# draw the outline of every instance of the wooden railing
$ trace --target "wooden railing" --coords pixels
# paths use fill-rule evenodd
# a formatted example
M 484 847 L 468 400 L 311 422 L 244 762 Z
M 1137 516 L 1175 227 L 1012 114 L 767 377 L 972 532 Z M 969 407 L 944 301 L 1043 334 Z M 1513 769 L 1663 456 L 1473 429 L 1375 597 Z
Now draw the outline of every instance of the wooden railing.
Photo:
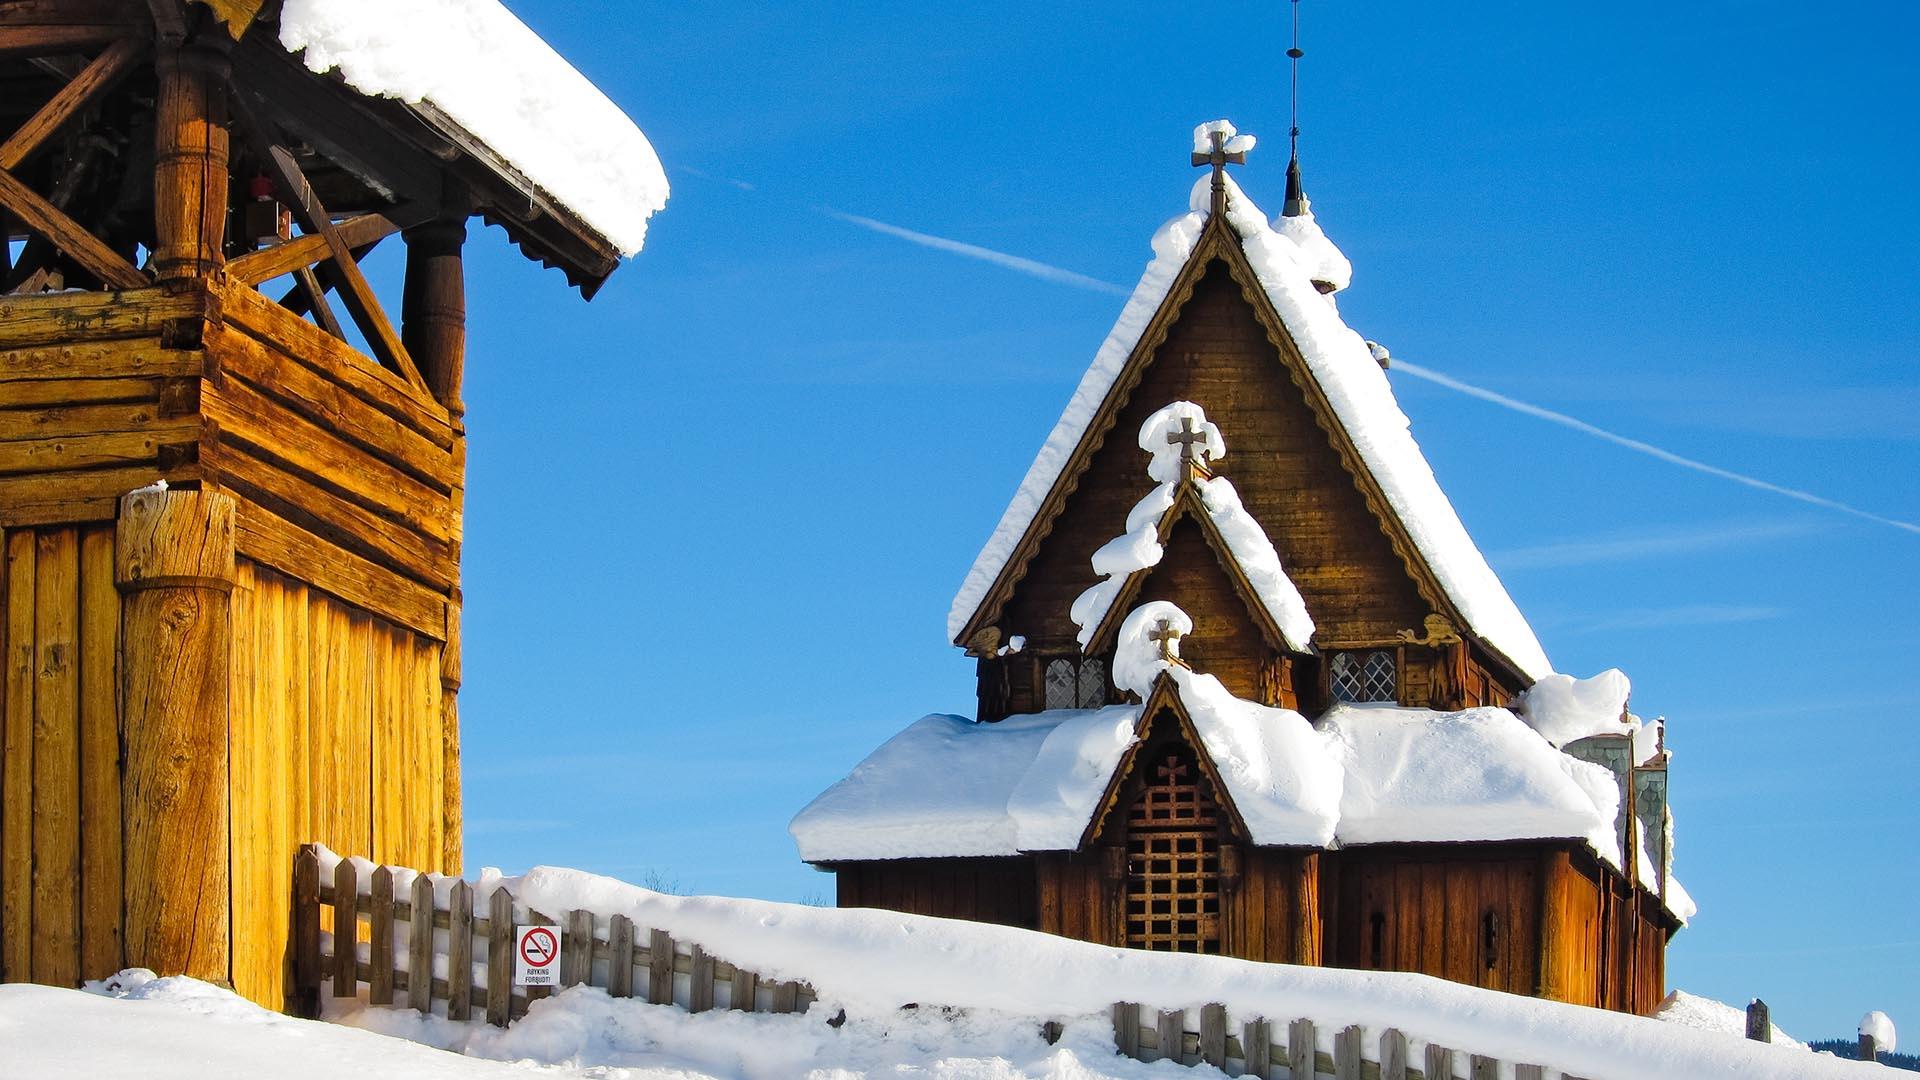
M 642 930 L 621 914 L 604 918 L 584 909 L 551 915 L 520 905 L 505 887 L 495 888 L 477 911 L 473 885 L 457 880 L 441 902 L 429 876 L 383 865 L 363 876 L 353 860 L 342 858 L 324 881 L 318 848 L 305 844 L 297 856 L 294 871 L 291 1011 L 317 1017 L 324 991 L 337 998 L 355 998 L 364 984 L 370 1005 L 406 1005 L 425 1013 L 443 1001 L 448 1020 L 470 1020 L 478 1015 L 501 1027 L 525 1014 L 529 1004 L 550 994 L 549 987 L 513 987 L 515 925 L 558 925 L 561 930 L 560 986 L 585 985 L 605 988 L 610 995 L 678 1005 L 694 1013 L 716 1008 L 779 1013 L 805 1013 L 817 996 L 800 982 L 771 980 L 706 952 L 699 944 L 677 942 L 663 929 Z M 395 881 L 413 875 L 405 896 L 396 895 Z M 332 933 L 322 931 L 322 910 L 331 911 Z
M 806 1013 L 818 997 L 805 982 L 770 980 L 658 929 L 642 930 L 626 917 L 578 910 L 549 915 L 520 904 L 505 887 L 497 887 L 476 907 L 473 885 L 456 880 L 441 899 L 431 878 L 402 868 L 378 866 L 363 874 L 359 862 L 342 858 L 323 881 L 319 849 L 307 844 L 295 858 L 292 1009 L 301 1015 L 318 1016 L 323 992 L 338 998 L 356 998 L 363 984 L 373 1005 L 404 1005 L 427 1013 L 443 1001 L 447 1018 L 507 1025 L 552 990 L 513 987 L 515 926 L 558 925 L 562 932 L 559 984 L 604 987 L 610 995 L 680 1006 L 693 1013 L 717 1008 L 779 1013 Z M 1337 1031 L 1331 1055 L 1318 1049 L 1315 1021 L 1300 1018 L 1280 1026 L 1258 1016 L 1234 1025 L 1224 1005 L 1153 1012 L 1124 1001 L 1111 1007 L 1116 1052 L 1136 1060 L 1204 1064 L 1264 1080 L 1331 1076 L 1341 1080 L 1495 1080 L 1502 1075 L 1502 1061 L 1425 1042 L 1390 1028 L 1370 1047 L 1359 1025 Z M 1514 1080 L 1546 1080 L 1550 1072 L 1542 1065 L 1514 1064 Z M 1041 1023 L 1041 1036 L 1052 1043 L 1064 1032 L 1060 1021 Z M 324 932 L 322 911 L 331 911 L 333 932 Z M 838 1012 L 827 1022 L 837 1028 L 846 1018 Z M 409 881 L 404 896 L 396 894 L 396 881 Z

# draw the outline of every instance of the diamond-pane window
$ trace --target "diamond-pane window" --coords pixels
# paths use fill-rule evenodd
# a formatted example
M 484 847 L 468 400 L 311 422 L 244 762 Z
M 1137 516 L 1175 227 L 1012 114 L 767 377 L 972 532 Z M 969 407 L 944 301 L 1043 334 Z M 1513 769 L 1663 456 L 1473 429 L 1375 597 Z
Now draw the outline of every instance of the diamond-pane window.
M 1106 668 L 1102 659 L 1095 658 L 1085 660 L 1080 667 L 1077 684 L 1077 705 L 1081 708 L 1097 708 L 1106 704 L 1108 697 Z
M 1077 691 L 1077 677 L 1072 661 L 1063 658 L 1050 661 L 1045 669 L 1045 709 L 1068 709 L 1076 707 Z
M 1397 700 L 1396 660 L 1392 651 L 1380 650 L 1367 652 L 1340 652 L 1333 655 L 1329 671 L 1331 693 L 1335 700 L 1342 703 L 1391 702 Z

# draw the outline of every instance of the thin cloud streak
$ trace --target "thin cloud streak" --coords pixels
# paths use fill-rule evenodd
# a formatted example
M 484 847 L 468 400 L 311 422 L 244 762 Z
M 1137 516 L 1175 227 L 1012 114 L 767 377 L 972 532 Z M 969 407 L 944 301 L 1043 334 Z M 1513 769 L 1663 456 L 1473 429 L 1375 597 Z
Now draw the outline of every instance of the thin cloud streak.
M 1578 634 L 1744 623 L 1775 619 L 1787 614 L 1785 608 L 1705 604 L 1657 608 L 1626 609 L 1589 619 L 1577 619 L 1568 623 L 1561 633 Z
M 822 206 L 822 212 L 836 219 L 878 233 L 930 248 L 979 260 L 1047 281 L 1111 295 L 1128 296 L 1131 290 L 1121 286 L 1049 264 L 975 245 L 905 228 L 874 219 Z
M 1395 358 L 1392 369 L 1514 411 L 1566 427 L 1681 467 L 1749 487 L 1920 535 L 1920 524 L 1894 519 L 1802 490 L 1787 487 L 1683 456 L 1642 441 L 1614 433 L 1568 415 L 1520 401 Z
M 1694 528 L 1673 528 L 1585 540 L 1563 541 L 1490 553 L 1489 558 L 1502 572 L 1615 563 L 1663 556 L 1691 554 L 1775 539 L 1802 536 L 1821 531 L 1821 527 L 1810 521 L 1788 521 L 1767 523 L 1732 523 Z

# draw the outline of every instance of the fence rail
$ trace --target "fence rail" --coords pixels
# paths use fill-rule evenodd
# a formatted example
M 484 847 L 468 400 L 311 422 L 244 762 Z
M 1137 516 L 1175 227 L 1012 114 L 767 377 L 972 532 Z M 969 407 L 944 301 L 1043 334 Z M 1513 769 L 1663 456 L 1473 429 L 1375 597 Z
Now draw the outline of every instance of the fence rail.
M 476 905 L 473 885 L 457 880 L 442 894 L 430 877 L 402 868 L 378 866 L 364 873 L 358 861 L 341 858 L 324 881 L 318 847 L 306 844 L 294 863 L 293 1012 L 317 1017 L 324 990 L 339 998 L 354 998 L 364 984 L 371 1005 L 403 1005 L 429 1013 L 441 1002 L 448 1020 L 478 1019 L 503 1027 L 551 992 L 547 987 L 514 988 L 515 926 L 556 925 L 562 930 L 559 984 L 601 986 L 611 995 L 680 1006 L 693 1013 L 717 1008 L 776 1013 L 806 1013 L 818 997 L 809 985 L 796 981 L 775 981 L 709 953 L 698 943 L 676 941 L 665 930 L 640 928 L 626 917 L 576 909 L 553 916 L 519 903 L 503 885 Z M 1166 1060 L 1189 1066 L 1207 1064 L 1261 1080 L 1316 1080 L 1499 1080 L 1504 1064 L 1494 1058 L 1421 1042 L 1390 1028 L 1369 1048 L 1362 1027 L 1349 1026 L 1334 1033 L 1332 1054 L 1317 1049 L 1317 1027 L 1309 1018 L 1278 1025 L 1261 1016 L 1233 1024 L 1224 1005 L 1210 1004 L 1195 1010 L 1150 1011 L 1126 1001 L 1111 1006 L 1115 1051 L 1142 1062 Z M 1582 1079 L 1532 1064 L 1513 1064 L 1514 1080 Z M 1051 1043 L 1063 1034 L 1061 1022 L 1042 1023 L 1041 1036 Z M 331 912 L 332 933 L 324 930 L 322 912 Z M 836 1027 L 846 1019 L 842 1012 L 826 1022 Z
M 804 982 L 765 979 L 754 971 L 709 954 L 698 943 L 678 942 L 663 929 L 642 929 L 620 914 L 604 918 L 586 910 L 564 911 L 556 917 L 518 903 L 506 887 L 496 887 L 478 909 L 472 884 L 456 880 L 442 899 L 428 875 L 381 865 L 364 874 L 352 859 L 341 858 L 325 881 L 318 848 L 306 844 L 296 857 L 294 877 L 292 1012 L 306 1016 L 319 1016 L 322 993 L 330 987 L 333 998 L 354 998 L 364 984 L 371 1005 L 402 1004 L 427 1013 L 440 1001 L 449 1020 L 468 1020 L 477 1015 L 503 1027 L 552 991 L 541 987 L 514 988 L 515 925 L 556 925 L 561 929 L 560 986 L 589 985 L 604 988 L 614 997 L 635 997 L 657 1004 L 677 1004 L 695 1013 L 717 1008 L 776 1013 L 805 1013 L 818 997 Z M 331 912 L 332 932 L 323 931 L 322 910 Z M 396 895 L 396 880 L 410 880 L 404 895 Z

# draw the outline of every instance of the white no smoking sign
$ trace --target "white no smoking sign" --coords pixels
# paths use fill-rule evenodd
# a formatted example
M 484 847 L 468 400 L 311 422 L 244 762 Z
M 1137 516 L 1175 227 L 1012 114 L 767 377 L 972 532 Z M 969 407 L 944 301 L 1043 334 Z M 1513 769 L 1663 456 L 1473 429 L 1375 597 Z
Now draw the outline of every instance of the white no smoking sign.
M 516 929 L 516 987 L 558 986 L 558 966 L 560 954 L 560 933 L 557 928 L 546 926 L 523 926 Z

